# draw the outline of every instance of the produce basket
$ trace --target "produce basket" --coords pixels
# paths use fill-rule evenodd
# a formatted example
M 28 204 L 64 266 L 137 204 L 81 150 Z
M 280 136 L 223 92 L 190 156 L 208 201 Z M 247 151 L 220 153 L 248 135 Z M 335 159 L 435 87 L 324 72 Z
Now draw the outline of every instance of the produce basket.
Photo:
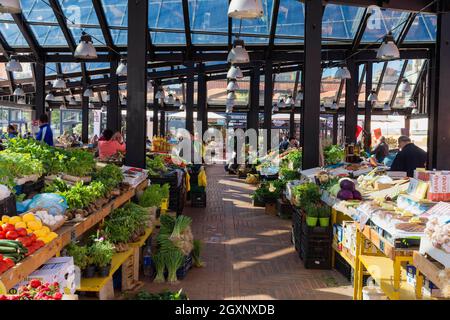
M 65 180 L 72 182 L 76 182 L 83 181 L 83 182 L 87 183 L 91 182 L 92 178 L 93 177 L 87 176 L 83 177 L 79 177 L 65 174 L 63 176 L 62 174 L 62 179 Z
M 37 213 L 37 212 L 42 211 L 48 212 L 48 210 L 43 208 L 34 208 L 22 214 L 19 215 L 23 217 L 25 214 L 29 213 L 33 213 L 36 217 L 40 219 L 43 224 L 49 228 L 53 232 L 57 230 L 63 226 L 67 220 L 67 216 L 64 215 L 62 220 L 61 220 L 57 223 L 53 224 L 49 225 L 51 224 L 44 223 Z

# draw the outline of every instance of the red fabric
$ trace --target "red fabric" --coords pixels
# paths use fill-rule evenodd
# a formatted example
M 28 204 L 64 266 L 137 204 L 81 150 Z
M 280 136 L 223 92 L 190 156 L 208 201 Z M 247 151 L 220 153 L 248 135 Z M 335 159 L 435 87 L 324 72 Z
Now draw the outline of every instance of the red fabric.
M 382 133 L 381 128 L 378 128 L 374 130 L 374 135 L 377 140 L 382 136 Z
M 125 142 L 124 144 L 120 144 L 120 143 L 114 140 L 109 140 L 111 141 L 99 141 L 99 157 L 103 159 L 104 158 L 110 157 L 118 153 L 119 152 L 125 152 L 126 148 Z
M 363 130 L 363 128 L 361 126 L 357 125 L 356 132 L 356 139 L 357 139 Z

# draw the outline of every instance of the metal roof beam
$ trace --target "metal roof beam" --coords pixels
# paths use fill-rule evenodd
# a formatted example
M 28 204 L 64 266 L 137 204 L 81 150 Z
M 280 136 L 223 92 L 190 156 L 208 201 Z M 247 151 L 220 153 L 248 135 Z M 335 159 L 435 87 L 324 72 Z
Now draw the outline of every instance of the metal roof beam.
M 182 0 L 183 16 L 185 33 L 186 43 L 186 60 L 190 60 L 190 59 L 192 55 L 192 44 L 191 33 L 190 22 L 189 9 L 188 0 Z
M 267 54 L 266 58 L 270 58 L 274 47 L 275 37 L 277 25 L 278 16 L 280 3 L 280 0 L 274 0 L 273 3 L 273 8 L 272 13 L 270 30 L 269 39 L 268 49 L 266 53 Z
M 11 14 L 11 17 L 12 15 L 14 21 L 19 29 L 37 60 L 41 61 L 43 57 L 43 53 L 41 48 L 38 43 L 34 35 L 26 21 L 22 13 L 18 13 L 20 14 Z
M 50 4 L 58 23 L 61 30 L 72 53 L 75 52 L 76 46 L 76 44 L 71 32 L 68 27 L 67 24 L 67 20 L 64 14 L 60 5 L 59 1 L 55 0 L 49 0 L 49 4 Z
M 344 5 L 358 6 L 367 7 L 373 5 L 380 6 L 384 8 L 408 11 L 419 11 L 426 7 L 428 7 L 423 12 L 436 12 L 436 9 L 435 5 L 429 6 L 431 0 L 380 0 L 323 0 L 324 3 L 330 3 Z
M 92 0 L 93 6 L 97 16 L 101 30 L 107 46 L 115 50 L 116 50 L 107 21 L 104 9 L 101 0 Z

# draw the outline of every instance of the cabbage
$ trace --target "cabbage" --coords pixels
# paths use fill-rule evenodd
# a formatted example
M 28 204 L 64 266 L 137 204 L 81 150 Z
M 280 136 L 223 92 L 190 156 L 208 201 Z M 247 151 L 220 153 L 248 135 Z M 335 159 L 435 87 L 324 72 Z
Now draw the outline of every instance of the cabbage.
M 335 198 L 341 189 L 339 184 L 336 184 L 332 186 L 329 191 L 331 195 L 335 196 Z
M 349 179 L 345 178 L 344 178 L 340 180 L 340 185 L 341 189 L 346 190 L 348 190 L 352 192 L 355 190 L 355 185 L 353 181 Z
M 343 200 L 352 200 L 353 198 L 353 192 L 349 190 L 341 189 L 337 195 L 337 198 Z
M 354 190 L 356 191 L 353 191 L 353 199 L 358 200 L 362 200 L 362 196 L 360 192 L 358 190 Z

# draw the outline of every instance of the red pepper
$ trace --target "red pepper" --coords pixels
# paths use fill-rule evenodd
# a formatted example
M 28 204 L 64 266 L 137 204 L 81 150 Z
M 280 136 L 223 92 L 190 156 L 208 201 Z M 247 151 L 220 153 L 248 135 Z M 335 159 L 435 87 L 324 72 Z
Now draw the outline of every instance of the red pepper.
M 31 284 L 29 285 L 33 288 L 38 288 L 42 284 L 40 280 L 36 279 L 32 279 L 29 284 Z

